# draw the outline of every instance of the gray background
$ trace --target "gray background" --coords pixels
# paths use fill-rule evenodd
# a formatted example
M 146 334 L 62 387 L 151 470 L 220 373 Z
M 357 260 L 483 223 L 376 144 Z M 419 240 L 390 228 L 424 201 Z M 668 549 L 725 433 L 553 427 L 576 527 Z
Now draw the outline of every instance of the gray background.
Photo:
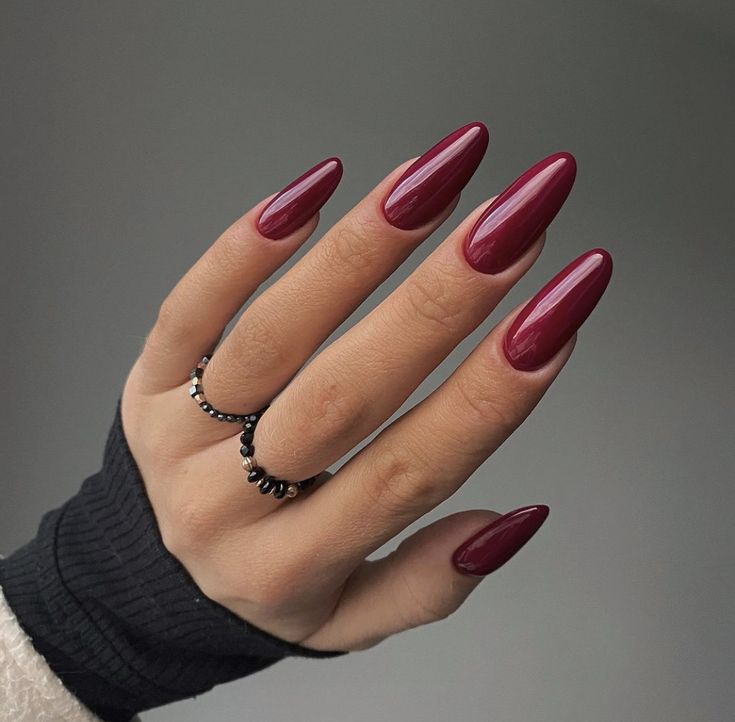
M 458 614 L 441 623 L 398 636 L 369 651 L 332 662 L 291 661 L 193 700 L 149 713 L 146 720 L 428 720 L 724 722 L 733 718 L 733 576 L 733 249 L 735 21 L 732 2 L 527 2 L 319 2 L 305 3 L 5 2 L 0 5 L 2 121 L 3 364 L 1 552 L 6 554 L 33 534 L 41 513 L 65 500 L 97 465 L 122 381 L 165 293 L 222 228 L 247 208 L 326 155 L 340 154 L 346 166 L 344 182 L 322 217 L 326 228 L 392 168 L 464 122 L 481 118 L 492 130 L 490 150 L 448 226 L 550 151 L 569 149 L 579 158 L 578 185 L 551 230 L 544 254 L 499 310 L 509 310 L 582 250 L 602 244 L 611 250 L 617 263 L 610 291 L 583 331 L 573 358 L 535 414 L 462 490 L 425 520 L 473 506 L 506 510 L 534 501 L 550 503 L 553 515 L 536 540 L 474 593 Z M 492 323 L 492 318 L 418 392 L 423 395 L 459 361 Z M 437 233 L 368 304 L 372 305 L 440 240 Z

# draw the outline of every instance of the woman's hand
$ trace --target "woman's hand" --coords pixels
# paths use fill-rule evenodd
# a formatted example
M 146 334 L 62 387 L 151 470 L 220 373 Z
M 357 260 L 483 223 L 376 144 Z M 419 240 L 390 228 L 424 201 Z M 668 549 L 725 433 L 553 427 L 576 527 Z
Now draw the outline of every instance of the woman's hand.
M 572 353 L 576 330 L 597 303 L 609 279 L 612 261 L 604 250 L 589 251 L 564 270 L 529 304 L 504 318 L 440 387 L 380 433 L 331 478 L 326 475 L 296 498 L 278 500 L 246 483 L 239 452 L 239 426 L 210 419 L 188 395 L 189 371 L 217 345 L 225 327 L 261 284 L 315 231 L 320 208 L 340 181 L 341 163 L 329 158 L 274 198 L 265 199 L 230 227 L 179 282 L 167 298 L 126 383 L 121 406 L 125 432 L 140 469 L 167 549 L 181 561 L 205 594 L 258 627 L 289 641 L 324 650 L 365 648 L 398 631 L 446 617 L 458 607 L 483 576 L 513 554 L 544 521 L 546 507 L 529 507 L 482 531 L 500 516 L 480 509 L 451 515 L 417 532 L 384 559 L 366 562 L 365 557 L 456 491 L 529 414 Z M 202 381 L 208 402 L 229 413 L 249 413 L 271 404 L 257 425 L 254 442 L 258 463 L 277 478 L 299 481 L 328 468 L 385 422 L 447 354 L 480 324 L 541 254 L 545 229 L 564 201 L 574 180 L 575 162 L 569 154 L 556 154 L 534 166 L 496 199 L 473 211 L 394 292 L 344 334 L 307 363 L 314 351 L 407 256 L 446 219 L 486 150 L 487 130 L 478 123 L 459 129 L 421 157 L 397 168 L 331 229 L 286 274 L 254 299 L 214 354 Z

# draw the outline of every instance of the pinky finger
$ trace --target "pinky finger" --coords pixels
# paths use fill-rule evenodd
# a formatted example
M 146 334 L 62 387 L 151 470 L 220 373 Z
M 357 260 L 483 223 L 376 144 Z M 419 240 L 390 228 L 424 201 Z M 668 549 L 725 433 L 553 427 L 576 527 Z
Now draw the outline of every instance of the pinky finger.
M 353 573 L 344 590 L 340 603 L 326 624 L 301 643 L 308 647 L 325 650 L 338 649 L 350 651 L 367 648 L 396 633 L 444 619 L 457 610 L 484 577 L 497 569 L 517 553 L 536 532 L 548 516 L 548 506 L 536 505 L 521 508 L 501 516 L 495 512 L 480 510 L 460 512 L 441 519 L 425 527 L 406 539 L 390 555 L 375 561 L 366 561 Z
M 212 351 L 230 321 L 260 285 L 302 245 L 316 228 L 319 210 L 334 192 L 342 176 L 342 165 L 338 158 L 328 158 L 315 166 L 287 186 L 279 193 L 262 201 L 228 228 L 178 282 L 161 305 L 156 323 L 147 338 L 141 358 L 148 386 L 145 392 L 161 392 L 187 382 L 189 371 L 203 355 Z

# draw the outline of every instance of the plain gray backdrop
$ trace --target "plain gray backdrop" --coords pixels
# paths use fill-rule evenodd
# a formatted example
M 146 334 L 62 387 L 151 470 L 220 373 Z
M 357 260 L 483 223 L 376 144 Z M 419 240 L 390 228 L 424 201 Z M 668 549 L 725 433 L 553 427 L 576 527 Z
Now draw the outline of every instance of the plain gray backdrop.
M 410 530 L 455 510 L 547 503 L 553 512 L 538 536 L 509 564 L 486 580 L 451 619 L 391 639 L 372 650 L 329 661 L 292 660 L 203 696 L 143 715 L 152 722 L 447 720 L 522 722 L 724 722 L 735 718 L 733 467 L 733 271 L 735 19 L 732 2 L 461 1 L 317 2 L 4 2 L 0 4 L 2 123 L 2 454 L 0 553 L 7 554 L 34 534 L 41 513 L 63 502 L 100 463 L 103 443 L 122 384 L 164 295 L 219 232 L 241 213 L 329 154 L 343 157 L 345 180 L 321 216 L 322 230 L 336 220 L 390 170 L 466 121 L 483 120 L 492 132 L 488 154 L 445 229 L 544 155 L 563 149 L 575 153 L 580 167 L 576 187 L 551 229 L 541 258 L 499 309 L 411 398 L 413 403 L 439 382 L 503 313 L 527 297 L 578 253 L 601 244 L 613 253 L 616 266 L 609 292 L 582 331 L 572 359 L 534 414 L 456 495 Z M 389 292 L 444 236 L 441 229 L 362 307 L 356 318 Z

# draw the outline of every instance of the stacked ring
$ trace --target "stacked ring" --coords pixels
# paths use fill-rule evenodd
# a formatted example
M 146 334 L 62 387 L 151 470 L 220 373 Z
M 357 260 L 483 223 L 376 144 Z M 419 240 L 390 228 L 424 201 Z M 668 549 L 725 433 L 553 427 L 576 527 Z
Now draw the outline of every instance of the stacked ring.
M 254 457 L 253 435 L 257 420 L 252 422 L 246 421 L 243 425 L 243 431 L 240 436 L 240 453 L 242 457 L 242 466 L 247 472 L 247 481 L 255 485 L 261 494 L 271 493 L 277 500 L 286 497 L 293 498 L 301 491 L 312 485 L 316 480 L 316 476 L 298 482 L 294 482 L 278 479 L 268 474 L 257 462 Z
M 253 415 L 231 414 L 217 410 L 214 406 L 207 401 L 204 392 L 202 381 L 204 371 L 212 356 L 204 356 L 196 365 L 190 373 L 190 379 L 192 384 L 187 391 L 201 409 L 211 417 L 221 422 L 239 423 L 243 423 Z M 253 414 L 259 418 L 267 407 Z
M 253 443 L 255 427 L 268 406 L 252 414 L 229 414 L 218 410 L 207 401 L 205 396 L 202 382 L 204 371 L 211 358 L 211 354 L 202 358 L 191 371 L 190 378 L 192 384 L 187 391 L 200 408 L 212 418 L 222 422 L 238 423 L 242 424 L 242 432 L 240 436 L 242 463 L 243 468 L 248 472 L 247 481 L 255 485 L 261 494 L 271 493 L 276 499 L 293 498 L 301 491 L 312 485 L 316 480 L 316 476 L 298 482 L 294 482 L 278 479 L 268 474 L 255 460 Z

